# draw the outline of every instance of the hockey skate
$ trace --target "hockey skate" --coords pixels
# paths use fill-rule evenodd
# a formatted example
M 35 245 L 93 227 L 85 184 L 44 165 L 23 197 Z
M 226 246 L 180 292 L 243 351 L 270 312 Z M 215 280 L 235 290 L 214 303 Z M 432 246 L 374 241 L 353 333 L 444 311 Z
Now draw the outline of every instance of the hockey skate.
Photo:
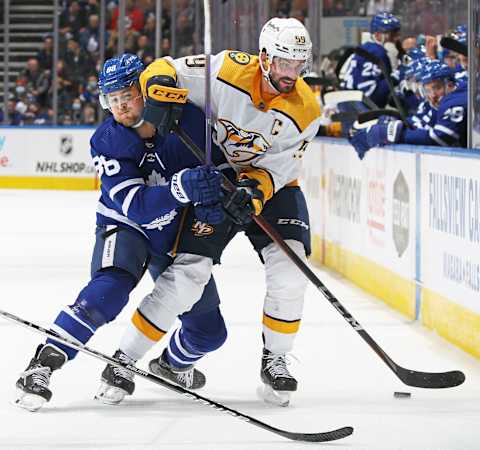
M 134 391 L 135 387 L 133 380 L 134 375 L 126 369 L 109 364 L 107 365 L 102 373 L 100 386 L 94 399 L 103 403 L 111 405 L 117 405 L 124 399 L 126 395 L 132 395 Z M 135 361 L 119 350 L 118 349 L 112 357 L 124 363 L 134 365 Z
M 286 354 L 275 354 L 264 348 L 263 350 L 261 369 L 261 379 L 264 384 L 262 392 L 260 392 L 261 396 L 266 402 L 285 407 L 289 405 L 291 392 L 297 391 L 297 381 L 290 373 L 287 367 Z
M 183 369 L 176 368 L 170 365 L 166 360 L 166 353 L 165 349 L 160 357 L 150 361 L 149 366 L 150 370 L 152 373 L 170 381 L 186 389 L 193 390 L 202 388 L 206 383 L 206 378 L 204 374 L 191 365 Z
M 37 347 L 35 355 L 16 383 L 16 396 L 14 400 L 15 405 L 33 412 L 39 410 L 46 402 L 50 401 L 52 394 L 51 390 L 49 389 L 50 379 L 52 372 L 61 368 L 67 360 L 66 354 L 61 350 L 55 346 L 50 344 L 42 344 Z

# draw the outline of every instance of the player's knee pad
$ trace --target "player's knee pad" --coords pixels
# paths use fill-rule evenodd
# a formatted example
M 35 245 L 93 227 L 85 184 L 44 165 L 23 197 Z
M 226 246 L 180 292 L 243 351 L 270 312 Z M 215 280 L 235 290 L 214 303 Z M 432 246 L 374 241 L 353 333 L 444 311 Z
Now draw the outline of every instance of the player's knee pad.
M 136 284 L 136 280 L 134 276 L 124 270 L 115 268 L 110 268 L 96 272 L 88 284 L 80 293 L 76 301 L 70 308 L 75 315 L 95 329 L 115 319 L 127 303 L 129 298 L 129 294 Z
M 223 345 L 227 337 L 227 329 L 222 315 L 218 307 L 215 309 L 206 313 L 195 315 L 182 317 L 182 337 L 190 349 L 202 354 L 214 351 Z
M 153 291 L 143 299 L 139 307 L 142 314 L 160 328 L 167 331 L 174 322 L 176 317 L 190 310 L 195 303 L 199 300 L 206 285 L 210 278 L 213 264 L 211 259 L 203 256 L 188 254 L 180 254 L 175 259 L 173 263 L 157 278 Z
M 295 320 L 300 317 L 303 309 L 303 300 L 308 281 L 296 266 L 277 244 L 272 243 L 262 250 L 262 256 L 264 260 L 265 268 L 267 293 L 265 303 L 265 308 L 267 315 L 270 311 L 275 315 L 275 311 L 278 311 L 283 319 L 288 320 Z M 287 240 L 285 241 L 303 261 L 306 261 L 305 249 L 303 243 L 295 240 Z

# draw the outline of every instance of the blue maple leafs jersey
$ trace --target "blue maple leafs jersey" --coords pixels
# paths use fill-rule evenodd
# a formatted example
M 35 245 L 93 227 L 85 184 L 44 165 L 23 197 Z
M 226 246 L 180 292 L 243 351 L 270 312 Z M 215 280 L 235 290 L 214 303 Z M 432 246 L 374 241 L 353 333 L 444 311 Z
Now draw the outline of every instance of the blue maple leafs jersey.
M 458 84 L 457 88 L 452 92 L 444 96 L 440 102 L 436 115 L 436 119 L 431 125 L 430 129 L 405 130 L 403 135 L 402 142 L 417 145 L 426 145 L 455 146 L 466 147 L 467 143 L 467 114 L 468 110 L 467 105 L 468 101 L 467 84 L 464 82 Z
M 346 62 L 346 68 L 342 76 L 342 80 L 340 84 L 342 89 L 350 89 L 361 90 L 380 108 L 384 108 L 387 103 L 389 95 L 389 87 L 379 67 L 371 62 L 365 59 L 357 54 L 353 54 Z M 382 45 L 372 42 L 368 42 L 359 46 L 383 61 L 388 73 L 391 73 L 391 64 L 386 51 Z
M 133 228 L 150 240 L 151 251 L 156 254 L 164 254 L 171 250 L 176 236 L 182 208 L 177 203 L 170 191 L 169 181 L 173 174 L 185 168 L 192 168 L 201 164 L 173 133 L 162 139 L 156 135 L 151 139 L 143 139 L 131 128 L 125 127 L 109 117 L 99 127 L 91 138 L 91 155 L 101 181 L 101 194 L 97 208 L 97 225 L 121 225 Z M 200 148 L 205 148 L 204 128 L 204 114 L 192 104 L 187 104 L 184 108 L 180 125 L 187 132 Z M 218 154 L 219 150 L 212 145 L 212 150 Z
M 407 121 L 416 129 L 431 129 L 436 122 L 437 110 L 431 106 L 426 99 L 419 104 L 417 109 L 415 113 L 407 117 Z

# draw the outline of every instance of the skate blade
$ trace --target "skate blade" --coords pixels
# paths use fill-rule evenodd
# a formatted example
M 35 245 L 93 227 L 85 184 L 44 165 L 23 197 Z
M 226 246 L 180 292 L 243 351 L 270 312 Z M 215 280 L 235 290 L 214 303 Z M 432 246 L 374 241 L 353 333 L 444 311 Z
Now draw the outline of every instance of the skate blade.
M 102 381 L 98 391 L 93 400 L 95 400 L 108 405 L 117 405 L 121 403 L 127 394 L 125 390 L 115 387 L 109 385 L 103 381 Z
M 265 384 L 258 388 L 257 392 L 260 398 L 264 400 L 267 403 L 272 404 L 278 406 L 285 407 L 289 406 L 291 393 L 290 391 L 277 391 L 273 390 L 271 386 Z
M 26 393 L 20 389 L 17 389 L 16 395 L 15 399 L 10 403 L 20 408 L 25 409 L 32 412 L 36 412 L 46 403 L 46 399 L 36 394 Z

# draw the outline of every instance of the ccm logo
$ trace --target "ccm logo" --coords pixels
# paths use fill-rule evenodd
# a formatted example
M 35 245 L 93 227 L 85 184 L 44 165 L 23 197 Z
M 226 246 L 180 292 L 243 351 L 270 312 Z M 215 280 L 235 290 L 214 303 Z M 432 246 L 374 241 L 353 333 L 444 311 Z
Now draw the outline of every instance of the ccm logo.
M 170 101 L 179 102 L 185 102 L 187 97 L 188 96 L 182 93 L 177 93 L 154 87 L 151 91 L 151 95 L 160 99 L 165 99 Z
M 304 222 L 298 219 L 293 219 L 280 218 L 277 222 L 278 225 L 291 225 L 300 226 L 307 230 L 309 229 L 309 226 Z

